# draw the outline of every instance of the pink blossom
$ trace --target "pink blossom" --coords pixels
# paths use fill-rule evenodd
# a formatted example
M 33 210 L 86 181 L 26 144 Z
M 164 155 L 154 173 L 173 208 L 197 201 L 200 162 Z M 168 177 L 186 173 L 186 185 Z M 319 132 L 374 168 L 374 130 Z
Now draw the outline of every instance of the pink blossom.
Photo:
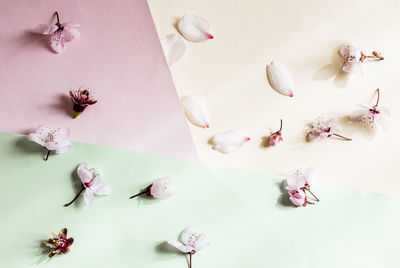
M 269 146 L 275 146 L 279 144 L 279 143 L 283 141 L 282 134 L 282 124 L 283 122 L 281 118 L 281 123 L 280 128 L 279 130 L 275 132 L 270 135 L 268 140 Z
M 307 138 L 310 141 L 314 141 L 322 139 L 333 136 L 336 136 L 342 138 L 346 140 L 352 140 L 350 139 L 338 134 L 338 133 L 342 128 L 338 123 L 336 118 L 330 119 L 328 120 L 323 117 L 319 117 L 313 121 L 311 125 L 312 125 L 312 130 L 308 133 Z
M 355 73 L 360 71 L 361 69 L 361 63 L 365 61 L 367 59 L 372 59 L 380 61 L 385 59 L 378 52 L 374 51 L 373 50 L 372 55 L 368 56 L 363 53 L 360 49 L 351 45 L 345 45 L 339 50 L 340 54 L 345 60 L 343 64 L 342 69 L 344 72 L 351 73 Z
M 306 202 L 306 197 L 305 192 L 299 189 L 297 190 L 292 190 L 288 191 L 289 195 L 289 198 L 292 203 L 297 206 L 305 206 Z
M 54 12 L 58 21 L 53 25 L 41 24 L 36 27 L 34 31 L 41 34 L 47 35 L 51 35 L 50 42 L 51 46 L 56 53 L 62 53 L 66 50 L 67 43 L 80 36 L 80 34 L 78 30 L 79 24 L 71 23 L 60 23 L 59 18 L 58 12 Z
M 292 203 L 297 206 L 305 206 L 308 204 L 314 204 L 309 201 L 306 194 L 306 191 L 310 193 L 316 201 L 320 201 L 311 191 L 311 186 L 315 176 L 315 172 L 314 168 L 307 168 L 305 171 L 299 170 L 294 173 L 286 178 L 285 183 L 285 187 L 287 191 L 288 189 L 289 198 Z

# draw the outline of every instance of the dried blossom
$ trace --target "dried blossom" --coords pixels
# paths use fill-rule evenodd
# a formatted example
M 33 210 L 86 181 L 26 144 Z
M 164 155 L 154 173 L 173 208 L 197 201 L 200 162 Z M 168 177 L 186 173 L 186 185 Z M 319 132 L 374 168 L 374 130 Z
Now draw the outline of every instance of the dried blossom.
M 78 88 L 80 89 L 74 90 L 70 90 L 69 95 L 70 93 L 70 99 L 73 103 L 74 118 L 76 118 L 90 105 L 97 103 L 97 100 L 93 98 L 93 93 L 86 89 Z
M 74 241 L 75 240 L 71 237 L 72 238 L 67 238 L 67 228 L 63 228 L 59 233 L 57 236 L 55 233 L 52 233 L 53 237 L 48 239 L 48 241 L 44 242 L 46 246 L 50 247 L 52 249 L 48 256 L 51 258 L 57 254 L 60 253 L 65 254 L 69 252 L 70 248 Z

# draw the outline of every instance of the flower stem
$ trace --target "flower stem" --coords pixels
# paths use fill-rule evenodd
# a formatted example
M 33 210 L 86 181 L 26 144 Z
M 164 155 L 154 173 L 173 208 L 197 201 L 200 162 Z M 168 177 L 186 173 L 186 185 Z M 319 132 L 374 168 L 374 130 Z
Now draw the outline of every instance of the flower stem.
M 138 194 L 132 196 L 128 199 L 131 199 L 144 194 L 148 193 L 148 190 L 144 190 L 146 191 L 141 192 Z
M 377 108 L 379 103 L 380 97 L 380 92 L 379 87 L 376 92 L 377 92 L 377 101 L 375 105 L 375 106 L 372 107 Z
M 320 200 L 308 189 L 307 190 L 319 203 Z
M 190 254 L 190 257 L 189 268 L 192 268 L 192 252 L 188 253 Z
M 72 201 L 64 205 L 64 207 L 68 207 L 70 205 L 78 198 L 85 188 L 82 184 L 82 187 L 78 194 L 76 195 Z
M 47 149 L 47 151 L 48 151 L 46 156 L 45 161 L 47 161 L 49 157 L 51 151 Z
M 352 139 L 345 137 L 341 135 L 335 133 L 335 134 L 332 135 L 342 138 L 346 140 L 351 141 Z
M 280 128 L 278 132 L 281 132 L 283 125 L 283 121 L 281 118 L 280 124 Z
M 59 15 L 57 11 L 54 13 L 56 15 L 57 21 L 56 25 L 59 25 L 60 24 Z

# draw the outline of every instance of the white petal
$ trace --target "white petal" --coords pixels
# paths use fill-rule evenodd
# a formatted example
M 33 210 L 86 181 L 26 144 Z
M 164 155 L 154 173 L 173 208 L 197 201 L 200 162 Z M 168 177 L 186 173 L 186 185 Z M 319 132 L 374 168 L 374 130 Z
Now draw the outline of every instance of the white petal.
M 36 33 L 47 35 L 53 34 L 57 29 L 57 26 L 52 26 L 45 24 L 38 24 L 33 31 Z
M 94 183 L 91 187 L 92 190 L 95 195 L 110 195 L 111 191 L 111 189 L 108 185 L 101 182 L 99 178 L 95 178 L 95 182 Z
M 184 54 L 186 50 L 186 46 L 183 39 L 179 34 L 175 33 L 174 34 L 170 34 L 160 39 L 161 44 L 165 57 L 167 61 L 168 65 L 172 65 L 178 61 Z
M 170 240 L 166 241 L 172 246 L 173 246 L 181 251 L 185 253 L 188 253 L 195 249 L 194 248 L 187 246 L 183 245 L 181 242 L 174 240 Z
M 237 151 L 243 144 L 250 140 L 250 138 L 245 136 L 241 132 L 234 130 L 227 130 L 229 131 L 222 132 L 214 136 L 211 141 L 212 144 L 214 149 L 222 153 L 229 153 Z
M 210 243 L 205 241 L 206 234 L 205 236 L 205 234 L 201 234 L 198 239 L 196 243 L 195 249 L 194 249 L 196 252 L 204 249 L 210 245 Z
M 91 189 L 90 190 L 89 188 L 85 190 L 84 195 L 84 200 L 86 204 L 86 205 L 90 205 L 93 201 L 94 197 L 94 195 Z
M 272 88 L 278 92 L 279 93 L 288 96 L 293 97 L 293 81 L 292 76 L 289 71 L 285 68 L 285 66 L 278 61 L 272 61 L 270 65 L 267 65 L 267 74 L 269 82 Z
M 342 68 L 343 71 L 351 74 L 360 72 L 361 70 L 361 63 L 359 62 L 351 62 L 345 61 Z
M 65 152 L 69 150 L 70 149 L 72 145 L 70 141 L 68 140 L 66 140 L 58 144 L 58 147 L 55 152 L 56 154 L 60 154 Z
M 350 115 L 350 121 L 357 122 L 362 120 L 362 119 L 370 114 L 369 110 L 367 110 L 363 109 L 363 110 L 360 109 L 355 111 Z
M 303 178 L 299 176 L 295 175 L 291 175 L 286 178 L 285 184 L 285 188 L 288 190 L 297 190 L 305 186 L 305 182 Z
M 157 180 L 151 185 L 150 192 L 151 196 L 152 196 L 155 198 L 167 198 L 174 194 L 174 191 L 172 187 L 171 188 L 172 180 L 170 177 L 165 177 Z
M 193 42 L 197 42 L 215 38 L 210 33 L 210 27 L 208 23 L 205 19 L 195 15 L 189 14 L 185 14 L 182 19 L 178 22 L 178 28 L 180 33 L 188 40 Z
M 207 107 L 205 99 L 202 95 L 195 94 L 191 94 L 191 95 L 183 97 L 182 100 L 182 105 L 184 109 L 185 113 L 185 114 L 190 121 L 194 124 L 201 127 L 208 128 L 209 128 L 210 120 L 210 116 Z
M 191 227 L 188 227 L 182 232 L 181 237 L 181 242 L 182 240 L 183 244 L 188 245 L 191 240 L 191 239 L 193 236 L 197 236 L 198 234 L 197 230 Z
M 304 176 L 306 177 L 306 181 L 309 186 L 311 186 L 312 185 L 314 181 L 316 176 L 316 172 L 315 168 L 311 167 L 307 168 L 304 172 Z
M 360 60 L 361 56 L 361 50 L 358 48 L 351 45 L 346 45 L 342 47 L 339 52 L 340 52 L 340 54 L 344 59 L 348 59 L 350 57 L 354 57 L 354 61 L 358 62 Z
M 55 52 L 59 53 L 63 53 L 65 51 L 67 42 L 64 37 L 64 36 L 61 31 L 57 31 L 56 33 L 52 34 L 51 39 L 51 46 Z
M 63 34 L 65 41 L 69 42 L 73 40 L 74 39 L 78 38 L 80 35 L 79 31 L 76 29 L 72 29 L 74 28 L 68 30 L 64 30 L 63 33 Z
M 31 133 L 27 136 L 28 140 L 29 140 L 37 143 L 43 146 L 44 146 L 44 142 L 45 143 L 41 136 L 37 135 L 39 134 L 33 133 Z
M 385 131 L 389 131 L 390 125 L 390 123 L 389 116 L 382 114 L 377 114 L 373 117 L 375 118 L 375 122 L 382 127 Z

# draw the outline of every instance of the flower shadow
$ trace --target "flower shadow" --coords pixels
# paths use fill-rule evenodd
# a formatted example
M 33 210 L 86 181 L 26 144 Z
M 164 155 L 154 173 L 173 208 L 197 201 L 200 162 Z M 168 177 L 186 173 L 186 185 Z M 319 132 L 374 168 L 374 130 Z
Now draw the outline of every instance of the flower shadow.
M 262 136 L 261 139 L 261 141 L 259 145 L 260 148 L 266 148 L 270 147 L 269 142 L 269 136 Z
M 26 47 L 30 47 L 34 46 L 44 48 L 49 51 L 55 54 L 57 53 L 51 48 L 50 42 L 50 38 L 49 36 L 37 33 L 31 30 L 27 30 L 22 33 L 22 35 L 18 37 L 18 41 L 15 43 L 19 43 L 19 47 L 21 48 Z
M 350 120 L 350 116 L 341 116 L 343 117 L 339 117 L 338 121 L 348 133 L 352 136 L 353 136 L 353 134 L 357 133 L 361 134 L 362 137 L 368 140 L 372 140 L 376 135 L 376 130 L 368 128 L 362 125 L 361 123 L 357 122 L 353 122 Z
M 29 140 L 28 140 L 26 136 L 20 136 L 15 143 L 16 149 L 25 154 L 42 154 L 44 159 L 47 153 L 47 150 L 43 147 L 36 143 Z
M 164 241 L 157 244 L 154 249 L 156 254 L 157 254 L 157 257 L 153 258 L 156 260 L 160 260 L 159 261 L 172 259 L 176 257 L 178 255 L 186 255 L 173 247 L 169 245 L 166 241 Z
M 33 247 L 31 254 L 33 257 L 37 257 L 37 260 L 33 263 L 31 264 L 39 265 L 43 263 L 48 263 L 52 260 L 48 257 L 49 251 L 50 253 L 50 248 L 45 245 L 44 242 L 48 241 L 46 240 L 39 239 L 34 242 Z
M 49 106 L 53 109 L 53 110 L 62 112 L 63 113 L 68 115 L 69 117 L 74 118 L 73 110 L 72 108 L 72 104 L 70 100 L 69 96 L 68 96 L 64 94 L 59 94 L 57 97 L 57 102 L 55 102 Z
M 334 78 L 334 85 L 339 88 L 344 88 L 347 86 L 349 79 L 349 74 L 344 72 L 343 72 L 341 68 L 344 61 L 344 59 L 340 56 L 339 51 L 339 49 L 344 45 L 342 44 L 335 49 L 331 57 L 331 63 L 327 64 L 323 66 L 315 73 L 314 74 L 312 78 L 313 81 L 323 81 L 328 80 L 332 78 Z
M 276 183 L 277 188 L 279 189 L 281 194 L 280 195 L 277 200 L 276 205 L 277 207 L 282 208 L 288 209 L 289 208 L 297 208 L 290 202 L 289 195 L 286 190 L 285 187 L 285 181 L 280 182 Z

